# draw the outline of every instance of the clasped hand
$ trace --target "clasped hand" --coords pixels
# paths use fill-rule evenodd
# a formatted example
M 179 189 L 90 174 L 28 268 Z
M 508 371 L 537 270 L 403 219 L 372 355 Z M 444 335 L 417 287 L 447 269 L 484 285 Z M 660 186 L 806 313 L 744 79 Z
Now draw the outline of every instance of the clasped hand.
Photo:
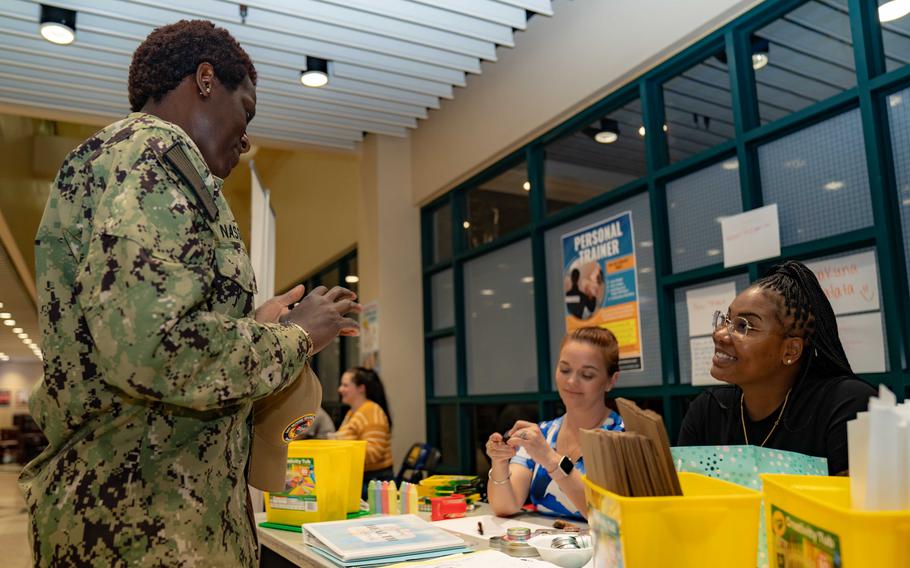
M 504 443 L 502 434 L 493 433 L 489 438 L 486 444 L 486 453 L 494 463 L 498 461 L 507 461 L 516 454 L 518 448 L 524 448 L 532 460 L 539 464 L 549 463 L 551 455 L 555 453 L 544 438 L 538 424 L 520 420 L 507 432 L 508 438 Z
M 348 314 L 361 312 L 362 308 L 356 301 L 357 296 L 353 291 L 337 286 L 330 290 L 320 285 L 304 297 L 305 286 L 299 285 L 284 293 L 267 301 L 255 311 L 255 321 L 262 323 L 293 323 L 301 326 L 309 334 L 313 344 L 313 353 L 317 353 L 323 349 L 338 335 L 355 336 L 359 334 L 359 325 L 354 319 L 344 316 Z

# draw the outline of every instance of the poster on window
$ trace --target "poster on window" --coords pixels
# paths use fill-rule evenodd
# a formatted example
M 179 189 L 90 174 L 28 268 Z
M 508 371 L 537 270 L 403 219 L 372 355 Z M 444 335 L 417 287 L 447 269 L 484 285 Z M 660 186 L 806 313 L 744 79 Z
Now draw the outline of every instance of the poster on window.
M 625 370 L 643 370 L 635 244 L 631 211 L 628 211 L 562 236 L 565 314 L 567 331 L 588 326 L 599 326 L 609 329 L 616 336 L 620 349 L 620 369 Z

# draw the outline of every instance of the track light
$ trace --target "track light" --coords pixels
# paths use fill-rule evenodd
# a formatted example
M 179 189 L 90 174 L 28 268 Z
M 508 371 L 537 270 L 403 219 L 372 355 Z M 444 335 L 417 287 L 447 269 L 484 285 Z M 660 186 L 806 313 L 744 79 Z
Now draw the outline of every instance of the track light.
M 586 128 L 585 132 L 593 138 L 597 142 L 601 144 L 610 144 L 618 140 L 620 133 L 618 122 L 612 119 L 602 118 L 599 122 L 599 126 Z
M 59 45 L 66 45 L 71 43 L 75 40 L 76 26 L 76 12 L 69 9 L 43 5 L 40 6 L 40 33 L 46 40 Z
M 306 69 L 300 73 L 300 81 L 304 86 L 318 88 L 326 85 L 329 81 L 329 72 L 328 68 L 329 64 L 327 60 L 319 58 L 306 56 Z

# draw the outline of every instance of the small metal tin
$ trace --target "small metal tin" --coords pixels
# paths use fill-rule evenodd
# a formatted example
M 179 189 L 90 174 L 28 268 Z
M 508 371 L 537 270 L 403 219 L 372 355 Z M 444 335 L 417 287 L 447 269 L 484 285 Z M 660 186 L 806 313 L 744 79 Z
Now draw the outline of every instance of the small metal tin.
M 525 527 L 511 527 L 507 529 L 506 536 L 508 540 L 515 542 L 526 542 L 530 537 L 531 532 L 529 528 Z
M 510 556 L 517 557 L 529 557 L 540 556 L 536 548 L 525 542 L 519 542 L 504 540 L 503 539 L 500 550 Z
M 551 547 L 557 549 L 576 549 L 581 548 L 575 536 L 560 536 L 552 539 L 551 543 Z

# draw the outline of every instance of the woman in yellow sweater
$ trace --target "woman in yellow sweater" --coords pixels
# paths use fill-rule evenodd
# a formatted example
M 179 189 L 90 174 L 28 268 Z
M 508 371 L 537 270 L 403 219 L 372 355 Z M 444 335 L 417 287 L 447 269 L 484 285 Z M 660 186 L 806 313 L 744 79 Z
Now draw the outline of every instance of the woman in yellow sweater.
M 351 407 L 337 432 L 329 436 L 339 439 L 367 441 L 366 450 L 363 485 L 365 491 L 370 479 L 387 480 L 394 478 L 390 436 L 392 423 L 382 382 L 375 371 L 362 367 L 354 367 L 344 373 L 338 390 L 342 402 Z

